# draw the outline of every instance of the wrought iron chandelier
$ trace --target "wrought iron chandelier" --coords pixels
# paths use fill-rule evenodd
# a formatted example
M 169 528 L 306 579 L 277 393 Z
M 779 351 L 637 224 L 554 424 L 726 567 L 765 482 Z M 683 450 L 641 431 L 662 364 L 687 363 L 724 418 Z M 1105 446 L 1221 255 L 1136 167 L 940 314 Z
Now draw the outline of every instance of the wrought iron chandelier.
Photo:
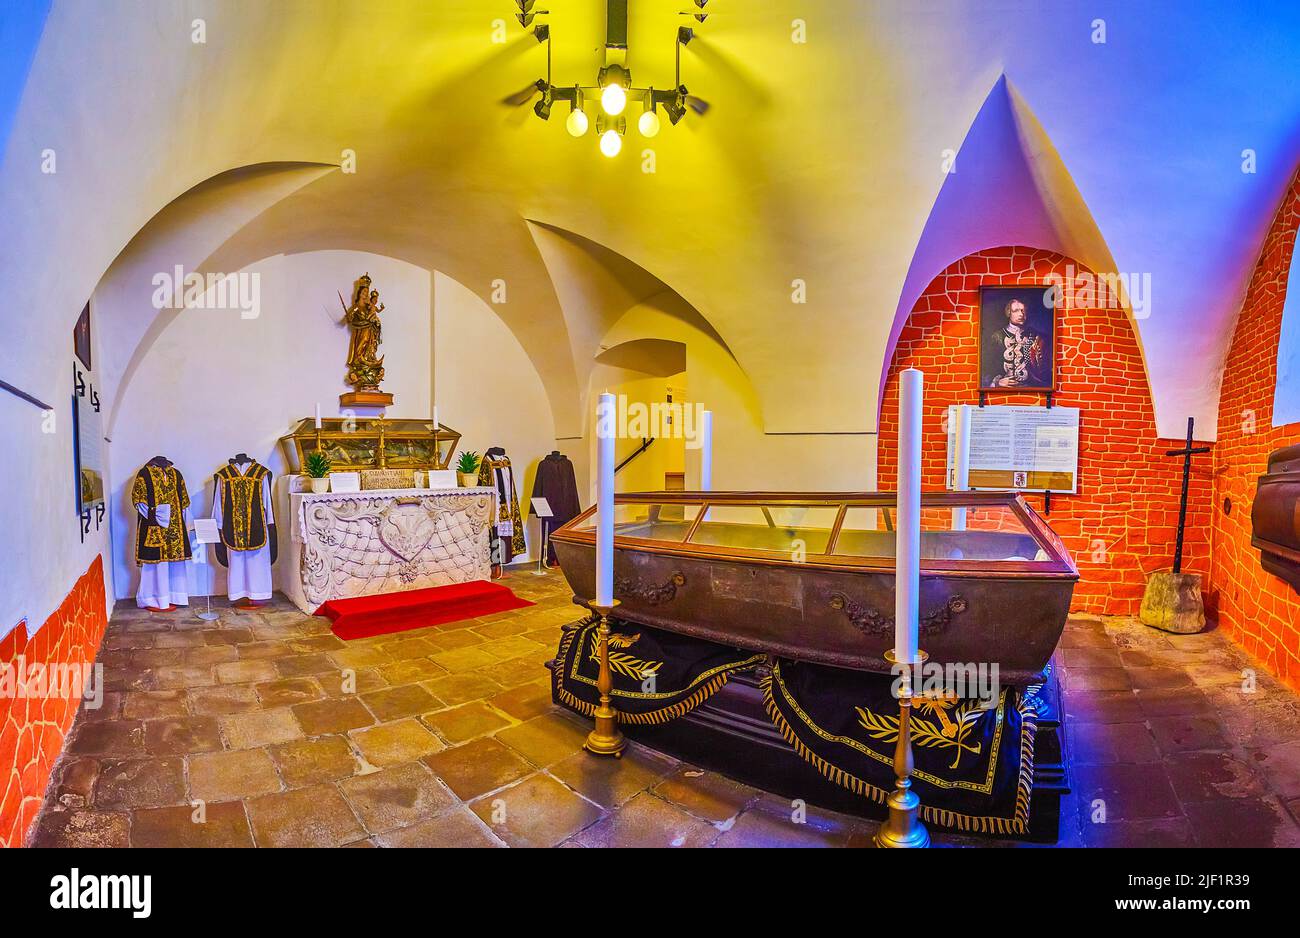
M 515 0 L 520 11 L 514 16 L 525 29 L 531 28 L 533 36 L 547 47 L 547 75 L 502 101 L 509 106 L 519 107 L 534 101 L 533 112 L 543 120 L 549 120 L 556 101 L 568 103 L 570 109 L 565 121 L 566 128 L 573 137 L 584 137 L 592 125 L 585 106 L 590 99 L 599 103 L 594 126 L 601 153 L 610 158 L 619 155 L 627 129 L 629 103 L 639 103 L 642 109 L 635 123 L 642 137 L 653 138 L 660 130 L 659 108 L 663 109 L 672 125 L 679 123 L 689 110 L 701 116 L 709 109 L 709 103 L 689 93 L 681 78 L 681 49 L 695 37 L 695 27 L 678 27 L 675 44 L 675 75 L 672 89 L 633 86 L 631 71 L 627 68 L 628 0 L 607 0 L 607 38 L 605 46 L 605 64 L 598 69 L 595 85 L 555 85 L 551 72 L 551 25 L 535 21 L 550 11 L 535 9 L 536 0 Z M 694 0 L 697 11 L 682 14 L 702 24 L 710 15 L 702 10 L 710 0 Z

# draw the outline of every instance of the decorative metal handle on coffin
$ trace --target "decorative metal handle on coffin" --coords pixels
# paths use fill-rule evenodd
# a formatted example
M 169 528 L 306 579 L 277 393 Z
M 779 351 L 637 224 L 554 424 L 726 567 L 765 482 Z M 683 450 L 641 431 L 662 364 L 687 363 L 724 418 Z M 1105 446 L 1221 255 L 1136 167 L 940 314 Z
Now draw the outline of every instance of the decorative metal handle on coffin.
M 893 616 L 881 613 L 874 609 L 850 599 L 842 593 L 837 592 L 830 595 L 829 606 L 838 611 L 843 611 L 854 627 L 865 634 L 887 634 L 894 630 L 895 621 Z M 922 634 L 935 634 L 944 631 L 954 616 L 965 612 L 969 605 L 964 597 L 957 595 L 950 598 L 945 605 L 920 617 L 919 629 Z
M 630 578 L 616 578 L 614 585 L 616 594 L 635 599 L 650 605 L 657 605 L 673 600 L 679 588 L 684 587 L 686 580 L 682 572 L 674 571 L 666 583 L 658 584 L 649 584 Z

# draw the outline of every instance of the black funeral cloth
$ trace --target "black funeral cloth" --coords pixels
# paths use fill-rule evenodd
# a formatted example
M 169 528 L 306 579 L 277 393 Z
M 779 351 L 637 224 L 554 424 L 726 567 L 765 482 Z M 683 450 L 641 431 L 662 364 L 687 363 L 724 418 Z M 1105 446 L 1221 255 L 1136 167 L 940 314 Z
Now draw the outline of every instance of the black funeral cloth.
M 548 532 L 553 532 L 581 512 L 573 464 L 567 456 L 554 451 L 539 462 L 535 477 L 531 499 L 545 498 L 554 515 L 545 521 Z M 554 546 L 548 542 L 546 563 L 553 566 L 556 562 Z M 530 507 L 530 513 L 535 513 Z
M 660 724 L 691 712 L 725 685 L 732 674 L 754 668 L 765 656 L 694 638 L 612 619 L 608 651 L 613 682 L 611 700 L 621 722 L 632 724 Z M 563 633 L 552 675 L 553 700 L 586 716 L 592 716 L 600 698 L 597 682 L 599 671 L 598 621 L 587 621 Z
M 910 722 L 914 765 L 912 785 L 920 800 L 923 821 L 953 830 L 1006 834 L 1026 834 L 1029 818 L 1036 713 L 1016 689 L 1004 688 L 989 707 L 976 698 L 914 696 Z M 768 716 L 801 756 L 832 781 L 883 805 L 895 785 L 893 761 L 899 726 L 899 704 L 893 693 L 894 677 L 782 660 L 763 681 Z

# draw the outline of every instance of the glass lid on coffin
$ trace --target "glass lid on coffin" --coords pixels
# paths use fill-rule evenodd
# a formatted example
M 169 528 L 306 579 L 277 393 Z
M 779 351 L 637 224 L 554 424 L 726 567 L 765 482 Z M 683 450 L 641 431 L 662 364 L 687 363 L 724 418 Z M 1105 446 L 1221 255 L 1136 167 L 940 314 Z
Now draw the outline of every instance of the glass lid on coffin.
M 615 504 L 615 537 L 672 544 L 727 548 L 787 558 L 800 555 L 853 558 L 893 559 L 896 543 L 893 506 L 844 505 L 837 503 L 708 503 L 694 503 L 641 501 Z M 923 507 L 921 519 L 921 552 L 923 562 L 965 561 L 1031 563 L 1049 563 L 1052 559 L 1009 504 L 981 504 L 956 507 Z M 593 530 L 596 522 L 595 513 L 579 518 L 572 527 L 574 531 Z

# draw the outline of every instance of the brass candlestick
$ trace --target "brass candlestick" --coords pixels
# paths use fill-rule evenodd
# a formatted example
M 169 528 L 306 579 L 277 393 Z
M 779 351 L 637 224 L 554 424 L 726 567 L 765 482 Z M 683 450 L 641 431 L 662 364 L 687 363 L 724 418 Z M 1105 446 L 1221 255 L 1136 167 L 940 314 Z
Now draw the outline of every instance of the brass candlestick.
M 594 713 L 595 724 L 584 744 L 584 748 L 595 755 L 621 757 L 627 741 L 618 727 L 618 714 L 611 701 L 613 682 L 609 661 L 609 615 L 621 602 L 614 598 L 609 605 L 590 604 L 590 608 L 599 617 L 600 623 L 598 629 L 599 669 L 597 685 L 600 695 L 598 705 Z
M 930 846 L 930 838 L 927 828 L 919 819 L 920 798 L 912 789 L 910 779 L 914 766 L 910 735 L 910 717 L 912 694 L 912 669 L 924 663 L 928 657 L 925 652 L 918 650 L 916 660 L 905 669 L 899 695 L 900 716 L 898 737 L 894 757 L 896 787 L 887 800 L 889 815 L 875 836 L 875 845 L 884 848 L 920 848 Z M 890 650 L 885 653 L 886 660 L 893 664 L 897 664 L 894 652 Z

